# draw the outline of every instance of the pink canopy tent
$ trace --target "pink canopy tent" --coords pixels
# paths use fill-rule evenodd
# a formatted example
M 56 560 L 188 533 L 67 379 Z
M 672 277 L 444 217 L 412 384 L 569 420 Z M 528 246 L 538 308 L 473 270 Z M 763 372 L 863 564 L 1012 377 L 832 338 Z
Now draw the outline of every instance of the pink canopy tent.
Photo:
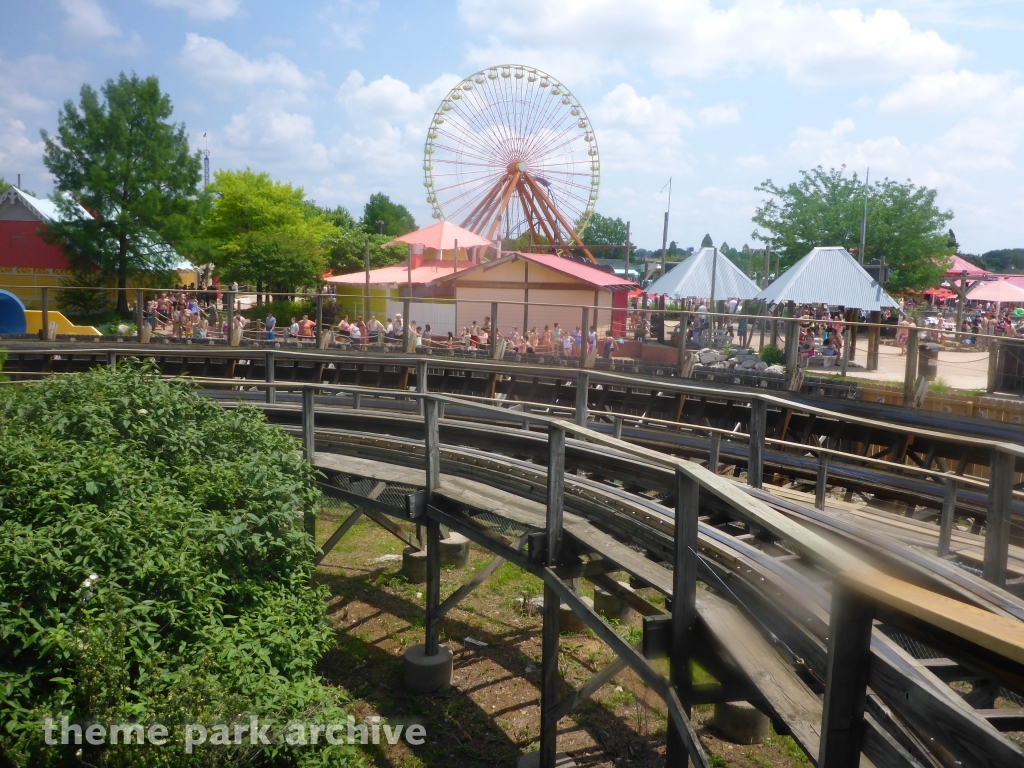
M 404 243 L 412 245 L 420 245 L 427 249 L 442 251 L 455 249 L 457 241 L 459 249 L 470 248 L 480 246 L 493 246 L 492 242 L 470 231 L 448 221 L 442 221 L 399 237 L 387 243 L 383 247 Z
M 958 256 L 954 256 L 951 265 L 944 275 L 947 277 L 962 277 L 966 271 L 966 277 L 971 278 L 982 278 L 988 276 L 990 273 Z
M 968 292 L 967 298 L 972 301 L 976 300 L 1000 303 L 1011 303 L 1024 305 L 1024 288 L 1004 280 L 982 281 Z

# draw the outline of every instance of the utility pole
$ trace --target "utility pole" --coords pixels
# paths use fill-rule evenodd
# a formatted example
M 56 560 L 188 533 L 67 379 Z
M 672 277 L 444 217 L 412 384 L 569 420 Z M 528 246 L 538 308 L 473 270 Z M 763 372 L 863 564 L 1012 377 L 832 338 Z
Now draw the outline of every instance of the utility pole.
M 629 279 L 630 257 L 630 222 L 627 221 L 626 226 L 626 247 L 624 259 L 625 270 L 624 273 L 624 279 L 628 281 Z M 585 333 L 586 329 L 584 329 Z
M 716 277 L 718 250 L 716 246 L 713 253 L 713 261 L 711 281 L 711 290 L 709 312 L 715 312 L 715 299 Z M 712 328 L 714 328 L 714 320 L 712 323 Z
M 859 253 L 859 263 L 862 267 L 864 263 L 864 258 L 866 234 L 867 208 L 868 200 L 868 184 L 870 168 L 868 168 L 865 176 L 864 195 L 864 202 L 860 242 Z
M 663 276 L 666 272 L 667 235 L 671 202 L 672 181 L 671 176 L 666 186 L 668 187 L 668 203 L 664 217 L 663 238 L 663 244 L 661 254 L 661 275 Z M 664 186 L 661 191 L 665 190 Z
M 364 314 L 365 322 L 369 322 L 370 306 L 370 242 L 367 236 L 365 244 L 365 283 L 364 306 Z

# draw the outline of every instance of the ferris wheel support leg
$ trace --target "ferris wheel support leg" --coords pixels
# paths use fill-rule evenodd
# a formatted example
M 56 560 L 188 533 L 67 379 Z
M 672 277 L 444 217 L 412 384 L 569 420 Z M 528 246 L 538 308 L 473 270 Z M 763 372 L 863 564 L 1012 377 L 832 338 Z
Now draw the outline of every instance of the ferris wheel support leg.
M 535 195 L 548 210 L 552 216 L 556 219 L 575 242 L 579 245 L 585 245 L 575 232 L 572 227 L 558 211 L 545 193 L 531 176 L 527 174 L 526 178 L 532 189 Z M 590 251 L 584 248 L 583 252 L 592 263 L 596 261 Z
M 496 210 L 496 214 L 486 239 L 492 240 L 498 235 L 501 222 L 501 217 L 506 210 L 512 194 L 516 187 L 522 174 L 519 172 L 515 173 L 507 187 Z

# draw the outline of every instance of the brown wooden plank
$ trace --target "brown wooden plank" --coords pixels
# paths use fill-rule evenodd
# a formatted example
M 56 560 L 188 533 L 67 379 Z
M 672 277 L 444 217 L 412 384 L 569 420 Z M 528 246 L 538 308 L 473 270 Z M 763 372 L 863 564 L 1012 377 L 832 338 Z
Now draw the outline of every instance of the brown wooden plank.
M 1024 623 L 1004 617 L 872 570 L 856 569 L 839 574 L 841 581 L 850 588 L 884 605 L 940 628 L 993 652 L 1019 663 L 1024 663 Z
M 772 646 L 751 625 L 736 606 L 704 590 L 699 590 L 696 601 L 698 616 L 723 650 L 758 690 L 776 719 L 786 724 L 793 737 L 815 762 L 818 755 L 822 709 L 822 702 L 799 678 L 789 665 L 782 660 Z

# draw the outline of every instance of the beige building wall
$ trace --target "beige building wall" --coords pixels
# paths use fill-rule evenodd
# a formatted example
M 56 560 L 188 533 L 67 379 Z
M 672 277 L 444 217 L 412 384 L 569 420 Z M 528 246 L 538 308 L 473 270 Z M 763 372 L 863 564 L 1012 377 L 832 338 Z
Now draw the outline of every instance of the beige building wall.
M 491 302 L 524 302 L 524 288 L 472 288 L 456 287 L 457 306 L 456 317 L 456 325 L 459 334 L 475 320 L 480 324 L 491 314 Z M 506 334 L 514 324 L 522 330 L 523 309 L 520 305 L 515 307 L 503 307 L 499 308 L 498 328 Z
M 582 306 L 588 306 L 589 323 L 597 325 L 598 332 L 602 334 L 605 328 L 610 326 L 612 293 L 602 291 L 571 289 L 560 290 L 548 289 L 531 289 L 529 293 L 530 306 L 529 311 L 529 326 L 538 328 L 541 333 L 545 324 L 553 328 L 556 321 L 563 328 L 573 332 L 576 326 L 582 324 Z M 595 297 L 597 301 L 597 322 L 595 323 Z

